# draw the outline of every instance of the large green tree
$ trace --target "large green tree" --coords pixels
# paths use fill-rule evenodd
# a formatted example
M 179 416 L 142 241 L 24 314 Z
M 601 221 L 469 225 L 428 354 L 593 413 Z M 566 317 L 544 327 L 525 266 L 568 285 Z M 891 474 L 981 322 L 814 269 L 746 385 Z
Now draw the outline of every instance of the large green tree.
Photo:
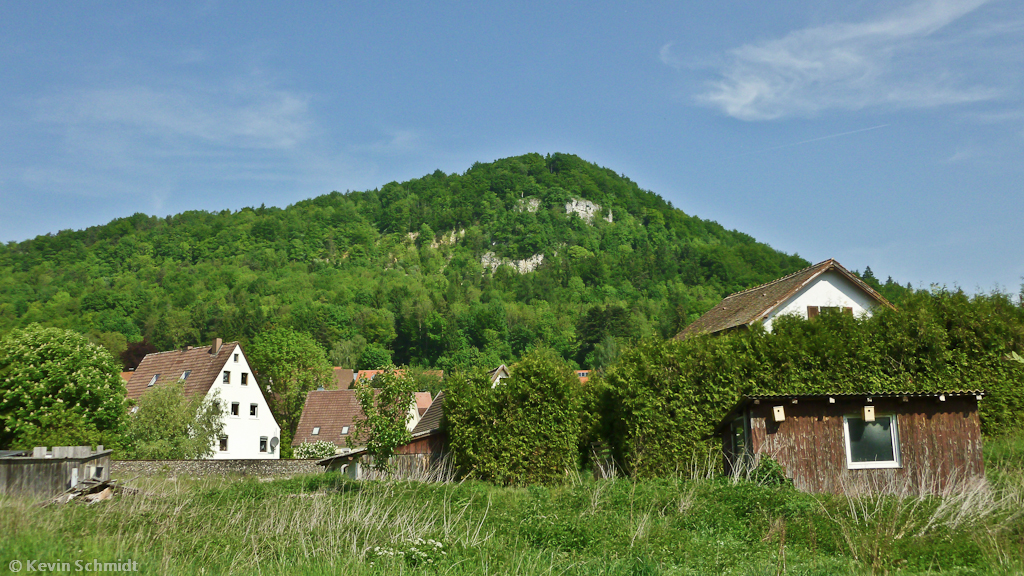
M 90 343 L 86 337 L 72 331 L 33 324 L 23 329 L 12 330 L 0 339 L 0 424 L 0 446 L 30 447 L 25 444 L 41 441 L 49 443 L 74 443 L 106 439 L 106 443 L 113 444 L 122 430 L 125 416 L 125 385 L 119 374 L 119 365 L 104 347 Z
M 350 447 L 365 446 L 368 454 L 373 457 L 373 468 L 380 473 L 387 474 L 391 472 L 390 458 L 394 455 L 395 449 L 411 440 L 411 435 L 407 426 L 412 417 L 410 409 L 414 402 L 415 380 L 404 373 L 400 373 L 392 366 L 379 373 L 371 380 L 361 379 L 356 385 L 356 392 L 364 417 L 355 421 L 355 433 L 347 438 Z
M 185 396 L 183 381 L 158 386 L 146 392 L 132 410 L 126 432 L 124 450 L 129 457 L 140 459 L 194 459 L 212 456 L 224 426 L 224 411 L 217 395 L 207 396 L 196 394 Z
M 308 334 L 284 327 L 269 330 L 258 335 L 247 350 L 248 356 L 256 373 L 259 384 L 267 398 L 273 412 L 282 428 L 281 446 L 283 452 L 290 450 L 291 442 L 308 392 L 322 386 L 326 388 L 334 383 L 333 373 L 324 348 Z

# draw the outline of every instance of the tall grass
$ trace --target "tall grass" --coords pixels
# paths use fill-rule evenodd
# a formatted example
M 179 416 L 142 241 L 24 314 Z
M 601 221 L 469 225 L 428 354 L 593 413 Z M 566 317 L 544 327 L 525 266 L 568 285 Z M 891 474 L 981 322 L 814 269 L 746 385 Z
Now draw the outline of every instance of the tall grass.
M 574 474 L 560 487 L 501 488 L 477 482 L 354 481 L 332 474 L 281 480 L 138 480 L 139 493 L 90 506 L 75 504 L 42 508 L 29 499 L 0 499 L 0 567 L 12 560 L 136 559 L 144 572 L 164 574 L 656 574 L 932 574 L 1024 574 L 1023 476 L 1016 463 L 1024 461 L 1024 450 L 1012 441 L 989 456 L 989 480 L 943 496 L 840 496 L 804 494 L 780 483 L 711 476 L 702 470 L 686 470 L 674 477 L 635 482 L 625 478 L 595 479 L 590 474 Z

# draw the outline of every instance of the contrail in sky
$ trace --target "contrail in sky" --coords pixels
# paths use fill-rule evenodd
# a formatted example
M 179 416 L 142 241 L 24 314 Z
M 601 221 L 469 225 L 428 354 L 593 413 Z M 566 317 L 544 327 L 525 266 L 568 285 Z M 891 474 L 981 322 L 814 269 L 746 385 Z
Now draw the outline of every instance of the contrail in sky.
M 735 157 L 764 152 L 771 151 L 815 142 L 854 134 L 883 128 L 889 126 L 889 123 L 876 126 L 840 133 L 819 137 L 788 144 L 738 154 L 731 157 Z

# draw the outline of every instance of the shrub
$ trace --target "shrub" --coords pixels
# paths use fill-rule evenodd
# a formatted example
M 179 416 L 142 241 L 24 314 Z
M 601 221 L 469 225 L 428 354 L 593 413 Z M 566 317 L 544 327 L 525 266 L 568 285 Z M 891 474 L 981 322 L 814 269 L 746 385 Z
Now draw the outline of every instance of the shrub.
M 304 442 L 298 447 L 294 451 L 293 457 L 297 459 L 316 459 L 318 460 L 330 457 L 336 454 L 337 447 L 333 443 L 323 440 L 319 440 L 315 442 Z
M 542 349 L 528 352 L 520 362 L 512 366 L 509 377 L 493 389 L 483 371 L 452 374 L 452 383 L 446 391 L 446 413 L 448 433 L 456 464 L 464 473 L 501 484 L 520 485 L 539 483 L 556 483 L 563 480 L 567 470 L 576 470 L 579 459 L 578 446 L 582 429 L 582 388 L 574 372 L 551 351 Z

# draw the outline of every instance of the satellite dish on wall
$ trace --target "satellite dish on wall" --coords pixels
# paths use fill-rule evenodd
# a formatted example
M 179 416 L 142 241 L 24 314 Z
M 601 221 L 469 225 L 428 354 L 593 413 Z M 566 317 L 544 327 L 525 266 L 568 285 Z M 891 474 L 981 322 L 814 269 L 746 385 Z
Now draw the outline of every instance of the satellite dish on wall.
M 279 438 L 277 437 L 273 437 L 270 441 L 270 445 L 272 450 L 277 448 L 279 444 Z

